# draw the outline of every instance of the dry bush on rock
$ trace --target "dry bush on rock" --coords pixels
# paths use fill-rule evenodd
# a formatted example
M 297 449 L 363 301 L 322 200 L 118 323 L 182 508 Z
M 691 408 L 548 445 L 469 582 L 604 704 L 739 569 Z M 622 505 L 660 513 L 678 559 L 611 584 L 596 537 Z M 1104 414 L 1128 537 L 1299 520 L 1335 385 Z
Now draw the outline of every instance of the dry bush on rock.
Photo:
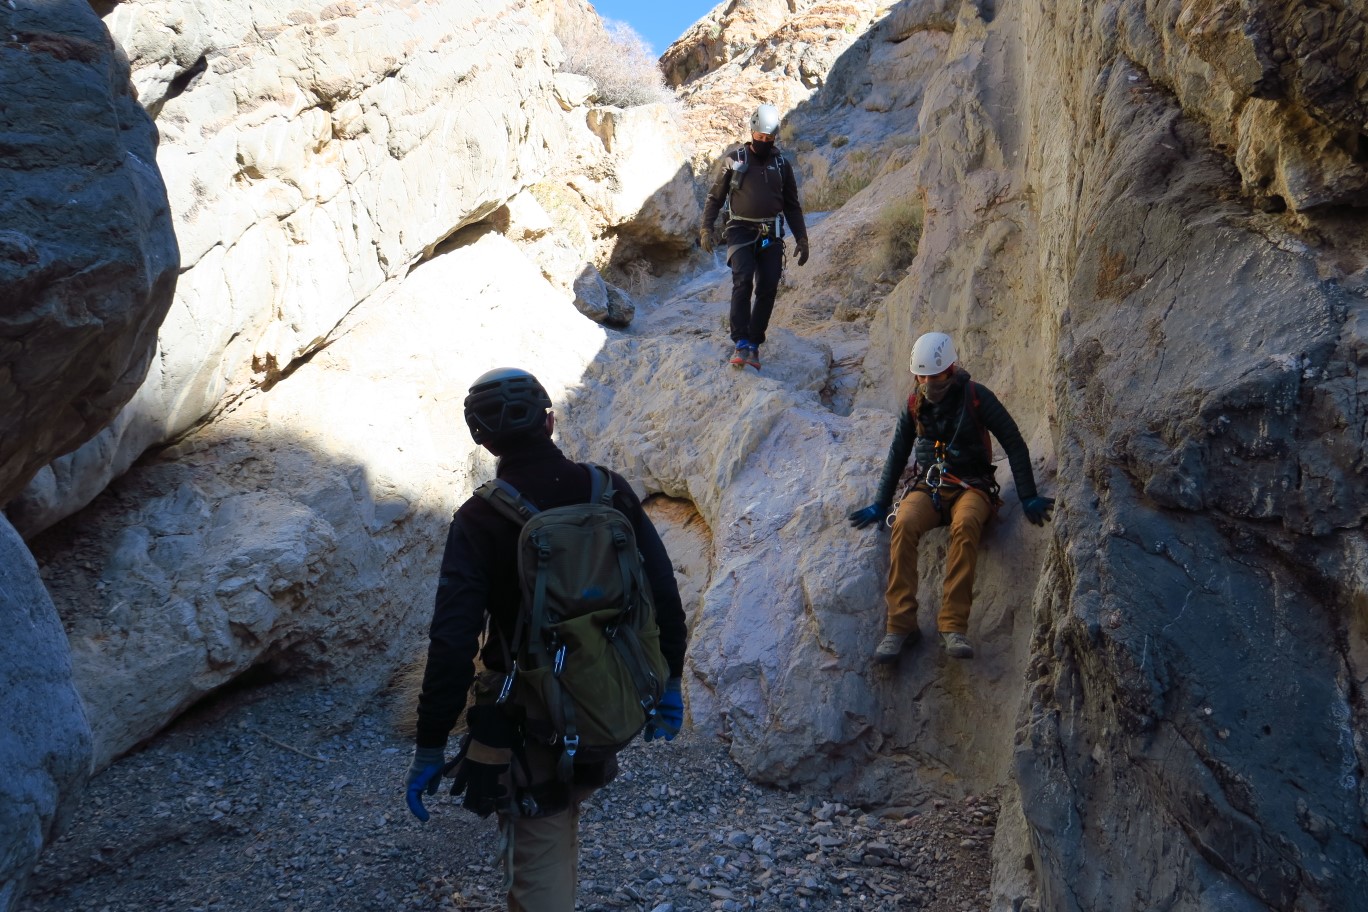
M 663 74 L 642 38 L 627 23 L 605 22 L 592 10 L 570 11 L 556 19 L 555 33 L 566 54 L 561 70 L 591 78 L 597 86 L 599 103 L 623 108 L 646 104 L 675 102 L 675 96 L 665 83 Z
M 916 199 L 900 198 L 890 203 L 880 212 L 874 231 L 879 243 L 881 268 L 887 273 L 903 269 L 910 265 L 917 252 L 923 228 L 923 206 Z

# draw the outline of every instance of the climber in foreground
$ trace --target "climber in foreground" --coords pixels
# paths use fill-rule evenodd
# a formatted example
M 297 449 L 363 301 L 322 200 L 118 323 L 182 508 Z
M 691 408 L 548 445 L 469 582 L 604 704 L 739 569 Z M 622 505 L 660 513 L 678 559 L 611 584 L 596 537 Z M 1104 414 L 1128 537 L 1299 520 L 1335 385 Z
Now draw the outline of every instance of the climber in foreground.
M 501 367 L 476 379 L 463 405 L 472 439 L 498 457 L 496 475 L 460 506 L 450 526 L 438 583 L 422 690 L 418 700 L 416 746 L 405 782 L 408 807 L 422 821 L 429 816 L 421 798 L 435 793 L 448 771 L 465 808 L 483 817 L 497 812 L 509 910 L 573 912 L 577 887 L 579 806 L 584 798 L 616 777 L 616 751 L 636 737 L 673 739 L 683 723 L 680 682 L 688 633 L 670 557 L 633 490 L 618 473 L 567 459 L 553 441 L 552 402 L 535 376 L 518 369 Z M 473 683 L 466 735 L 453 761 L 445 761 L 448 737 L 465 707 Z M 484 668 L 477 678 L 474 663 L 478 652 Z
M 1054 499 L 1038 496 L 1027 446 L 1010 414 L 989 389 L 971 380 L 968 372 L 959 366 L 951 337 L 934 331 L 915 341 L 909 364 L 917 385 L 901 414 L 884 467 L 875 503 L 849 515 L 855 529 L 882 522 L 890 510 L 897 483 L 915 446 L 917 479 L 898 505 L 892 524 L 890 567 L 886 595 L 886 633 L 874 653 L 876 663 L 893 663 L 921 636 L 917 625 L 918 545 L 922 535 L 939 525 L 950 524 L 949 542 L 938 628 L 946 654 L 956 658 L 973 658 L 974 651 L 966 636 L 979 543 L 983 528 L 1000 507 L 989 433 L 998 440 L 1008 458 L 1024 515 L 1038 527 L 1051 519 Z
M 751 141 L 724 157 L 723 167 L 706 200 L 699 242 L 708 254 L 714 250 L 713 227 L 720 211 L 724 216 L 724 232 L 733 282 L 730 310 L 730 332 L 735 347 L 729 363 L 736 368 L 761 367 L 759 346 L 764 343 L 783 267 L 785 219 L 794 237 L 798 266 L 805 265 L 809 256 L 808 238 L 792 164 L 774 144 L 780 121 L 776 106 L 761 103 L 750 118 Z

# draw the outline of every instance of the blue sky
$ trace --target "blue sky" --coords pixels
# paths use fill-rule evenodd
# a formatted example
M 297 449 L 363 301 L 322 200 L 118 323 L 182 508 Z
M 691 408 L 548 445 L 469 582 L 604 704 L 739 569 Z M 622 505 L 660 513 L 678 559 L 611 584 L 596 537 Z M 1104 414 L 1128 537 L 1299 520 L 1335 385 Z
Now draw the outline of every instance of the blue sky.
M 602 18 L 626 22 L 651 46 L 655 55 L 659 56 L 675 40 L 696 21 L 710 11 L 720 0 L 628 0 L 589 0 Z

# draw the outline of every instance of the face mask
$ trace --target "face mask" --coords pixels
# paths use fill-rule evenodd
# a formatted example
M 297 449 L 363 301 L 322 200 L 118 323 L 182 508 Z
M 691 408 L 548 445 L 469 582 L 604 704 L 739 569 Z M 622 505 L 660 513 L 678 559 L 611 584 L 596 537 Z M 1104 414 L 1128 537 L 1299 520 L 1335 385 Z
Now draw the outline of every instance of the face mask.
M 774 141 L 751 141 L 751 147 L 755 154 L 762 157 L 767 156 L 772 152 L 774 145 Z
M 943 400 L 952 385 L 952 376 L 947 376 L 943 378 L 928 378 L 920 383 L 922 395 L 931 403 L 936 404 Z

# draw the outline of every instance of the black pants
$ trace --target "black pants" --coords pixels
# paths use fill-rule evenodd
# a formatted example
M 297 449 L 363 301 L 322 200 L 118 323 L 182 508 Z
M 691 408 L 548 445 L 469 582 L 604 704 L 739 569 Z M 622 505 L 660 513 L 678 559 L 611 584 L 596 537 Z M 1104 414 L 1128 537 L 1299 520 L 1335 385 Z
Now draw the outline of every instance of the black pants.
M 764 343 L 783 266 L 783 241 L 771 233 L 765 246 L 756 228 L 733 223 L 726 230 L 733 284 L 730 313 L 730 329 L 733 342 L 745 340 L 756 346 Z M 754 291 L 754 305 L 750 302 Z

